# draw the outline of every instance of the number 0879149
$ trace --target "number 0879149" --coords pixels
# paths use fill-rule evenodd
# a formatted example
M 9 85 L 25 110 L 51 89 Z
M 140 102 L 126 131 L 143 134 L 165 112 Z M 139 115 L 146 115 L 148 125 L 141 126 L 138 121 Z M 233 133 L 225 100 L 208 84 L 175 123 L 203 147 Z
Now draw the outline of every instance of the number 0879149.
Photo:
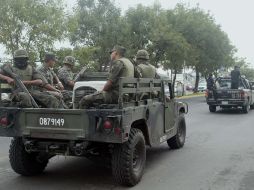
M 63 118 L 48 118 L 40 117 L 39 120 L 39 125 L 44 126 L 56 126 L 60 127 L 64 126 L 64 124 L 65 122 Z

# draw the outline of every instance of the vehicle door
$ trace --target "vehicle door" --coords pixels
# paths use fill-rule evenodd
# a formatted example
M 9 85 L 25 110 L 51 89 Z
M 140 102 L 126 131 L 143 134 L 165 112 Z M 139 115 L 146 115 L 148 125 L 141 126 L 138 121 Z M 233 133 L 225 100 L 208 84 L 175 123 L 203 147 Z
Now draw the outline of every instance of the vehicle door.
M 169 131 L 174 127 L 176 120 L 176 112 L 174 96 L 172 84 L 168 82 L 165 82 L 164 85 L 164 107 L 165 105 L 164 112 L 164 127 L 165 133 Z

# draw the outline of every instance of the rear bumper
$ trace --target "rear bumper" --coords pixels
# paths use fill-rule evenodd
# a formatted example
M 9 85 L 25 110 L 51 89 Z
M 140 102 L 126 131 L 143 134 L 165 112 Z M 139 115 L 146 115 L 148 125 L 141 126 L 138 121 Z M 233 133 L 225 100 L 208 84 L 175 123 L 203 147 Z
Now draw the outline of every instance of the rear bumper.
M 224 107 L 231 106 L 243 106 L 247 104 L 248 103 L 244 100 L 228 100 L 220 99 L 218 100 L 207 100 L 207 104 L 209 105 L 216 106 L 226 106 Z

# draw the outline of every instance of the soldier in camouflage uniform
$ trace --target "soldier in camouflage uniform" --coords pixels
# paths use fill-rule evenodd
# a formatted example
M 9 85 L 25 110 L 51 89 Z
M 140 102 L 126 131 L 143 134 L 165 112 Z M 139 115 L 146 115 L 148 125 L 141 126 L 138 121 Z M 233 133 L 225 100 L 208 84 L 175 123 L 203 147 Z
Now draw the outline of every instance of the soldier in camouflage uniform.
M 53 69 L 55 62 L 55 55 L 52 53 L 46 53 L 45 56 L 43 65 L 39 68 L 36 70 L 39 72 L 44 76 L 48 83 L 43 87 L 50 93 L 55 96 L 59 98 L 63 98 L 62 97 L 60 90 L 63 90 L 64 88 L 61 82 L 55 73 Z M 57 88 L 54 87 L 57 86 Z
M 134 67 L 130 60 L 124 57 L 126 50 L 124 47 L 120 46 L 115 46 L 111 51 L 111 59 L 112 63 L 107 82 L 104 86 L 103 90 L 90 95 L 84 96 L 81 100 L 79 104 L 79 108 L 86 108 L 90 107 L 94 103 L 100 104 L 102 103 L 106 103 L 110 104 L 113 103 L 117 103 L 118 101 L 119 91 L 118 93 L 119 87 L 119 78 L 122 77 L 134 77 Z
M 136 59 L 135 76 L 137 78 L 159 78 L 156 72 L 156 70 L 154 66 L 149 63 L 149 55 L 147 51 L 145 50 L 138 50 L 137 54 L 136 55 Z
M 64 66 L 58 70 L 58 77 L 63 84 L 64 88 L 64 89 L 72 91 L 74 86 L 75 81 L 74 80 L 74 75 L 72 71 L 75 64 L 75 58 L 71 56 L 66 56 L 64 59 Z
M 136 64 L 135 68 L 134 75 L 136 78 L 160 78 L 156 71 L 155 67 L 149 63 L 149 53 L 145 50 L 141 49 L 143 50 L 138 50 L 137 54 L 136 55 Z M 140 97 L 140 99 L 144 99 L 149 97 L 149 94 L 147 93 L 142 93 Z M 156 97 L 158 94 L 157 92 L 153 92 L 152 95 L 152 96 Z
M 46 85 L 47 83 L 46 79 L 39 73 L 30 65 L 28 65 L 28 53 L 24 50 L 16 50 L 14 53 L 14 65 L 4 65 L 0 70 L 0 79 L 1 79 L 8 82 L 7 83 L 13 86 L 13 89 L 15 89 L 15 83 L 13 78 L 11 78 L 5 70 L 8 70 L 18 75 L 31 94 L 35 100 L 43 106 L 45 107 L 56 108 L 59 106 L 59 101 L 53 96 L 47 93 L 42 92 L 38 90 L 34 89 L 34 87 L 42 87 Z M 29 95 L 23 92 L 15 92 L 12 96 L 12 101 L 18 103 L 16 104 L 20 107 L 33 107 Z

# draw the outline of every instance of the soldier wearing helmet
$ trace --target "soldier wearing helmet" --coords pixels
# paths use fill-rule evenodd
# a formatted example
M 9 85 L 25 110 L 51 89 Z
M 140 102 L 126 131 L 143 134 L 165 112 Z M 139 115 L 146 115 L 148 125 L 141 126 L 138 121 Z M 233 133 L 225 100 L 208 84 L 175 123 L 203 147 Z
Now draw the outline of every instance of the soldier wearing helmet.
M 111 60 L 111 66 L 109 74 L 107 81 L 102 90 L 102 91 L 89 95 L 83 97 L 79 103 L 79 108 L 87 108 L 91 106 L 95 103 L 99 104 L 104 103 L 110 104 L 113 103 L 117 103 L 119 94 L 119 79 L 122 77 L 134 77 L 134 67 L 131 61 L 128 59 L 124 57 L 126 50 L 124 47 L 116 45 L 110 52 Z
M 64 89 L 73 91 L 72 90 L 74 86 L 75 81 L 74 80 L 73 68 L 75 65 L 75 58 L 71 56 L 66 56 L 63 62 L 64 66 L 59 69 L 58 72 L 58 76 L 59 80 L 63 83 Z
M 61 82 L 56 74 L 53 69 L 54 66 L 56 62 L 56 59 L 54 54 L 50 52 L 49 52 L 45 54 L 44 61 L 43 65 L 39 68 L 38 67 L 38 71 L 47 79 L 49 86 L 50 84 L 49 90 L 54 91 L 59 91 L 53 86 L 55 85 L 61 90 L 65 89 L 64 88 Z
M 37 69 L 37 71 L 41 73 L 44 76 L 48 83 L 44 86 L 45 90 L 46 91 L 51 94 L 58 98 L 61 102 L 62 105 L 62 98 L 63 100 L 62 92 L 64 89 L 63 85 L 54 71 L 53 68 L 56 62 L 56 58 L 54 54 L 50 52 L 46 52 L 44 58 L 44 62 L 42 66 Z
M 136 59 L 135 76 L 137 78 L 157 78 L 156 70 L 154 66 L 149 63 L 149 55 L 147 51 L 145 50 L 138 50 L 137 54 L 136 55 Z
M 21 50 L 16 50 L 14 53 L 14 65 L 12 65 L 8 64 L 3 66 L 0 70 L 0 79 L 4 80 L 5 81 L 9 84 L 11 85 L 14 90 L 18 87 L 15 86 L 14 79 L 5 71 L 7 70 L 12 72 L 19 76 L 23 83 L 27 88 L 30 93 L 36 101 L 40 104 L 45 107 L 49 107 L 56 108 L 60 105 L 59 104 L 58 100 L 54 97 L 48 94 L 46 94 L 40 91 L 41 87 L 44 87 L 47 83 L 46 79 L 30 65 L 28 63 L 28 54 L 26 50 L 19 49 Z M 24 92 L 18 92 L 14 94 L 12 94 L 12 102 L 14 102 L 20 107 L 32 107 L 32 105 L 30 97 Z

